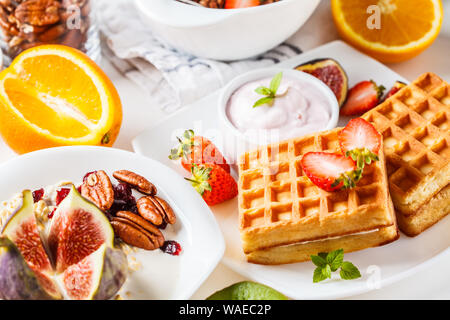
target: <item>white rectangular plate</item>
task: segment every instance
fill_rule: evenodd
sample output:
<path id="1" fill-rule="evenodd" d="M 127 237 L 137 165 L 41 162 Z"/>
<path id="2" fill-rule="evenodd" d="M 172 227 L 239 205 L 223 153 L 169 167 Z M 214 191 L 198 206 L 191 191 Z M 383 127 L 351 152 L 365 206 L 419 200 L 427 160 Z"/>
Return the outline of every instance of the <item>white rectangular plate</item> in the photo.
<path id="1" fill-rule="evenodd" d="M 295 299 L 326 299 L 346 297 L 366 292 L 394 282 L 411 275 L 430 264 L 450 254 L 450 217 L 446 218 L 419 236 L 411 239 L 403 235 L 397 242 L 384 246 L 347 254 L 344 259 L 353 262 L 363 274 L 360 279 L 349 281 L 340 280 L 338 275 L 331 280 L 316 284 L 311 281 L 315 266 L 309 262 L 278 266 L 265 266 L 247 263 L 242 250 L 238 226 L 238 214 L 237 199 L 211 208 L 225 236 L 226 250 L 223 262 L 237 272 L 251 279 L 268 285 Z M 160 161 L 186 177 L 187 173 L 179 164 L 168 159 L 169 150 L 177 143 L 176 138 L 186 129 L 194 129 L 195 133 L 212 139 L 220 149 L 219 133 L 218 128 L 217 103 L 220 92 L 217 92 L 181 110 L 166 120 L 142 133 L 132 142 L 136 152 Z M 320 58 L 333 58 L 341 64 L 349 77 L 350 87 L 361 81 L 371 79 L 389 89 L 398 80 L 407 81 L 385 66 L 357 51 L 340 41 L 335 41 L 281 63 L 277 67 L 293 68 L 304 62 Z M 348 122 L 349 118 L 342 118 L 339 123 L 342 127 Z"/>

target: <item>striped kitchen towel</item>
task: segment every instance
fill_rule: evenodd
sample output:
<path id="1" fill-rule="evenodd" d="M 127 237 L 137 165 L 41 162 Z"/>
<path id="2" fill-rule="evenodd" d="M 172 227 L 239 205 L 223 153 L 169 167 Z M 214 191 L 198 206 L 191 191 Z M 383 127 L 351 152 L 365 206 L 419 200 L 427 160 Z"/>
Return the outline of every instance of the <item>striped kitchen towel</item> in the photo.
<path id="1" fill-rule="evenodd" d="M 252 69 L 267 67 L 299 54 L 305 49 L 309 49 L 334 39 L 334 34 L 327 25 L 332 24 L 331 17 L 314 17 L 318 15 L 329 14 L 329 6 L 328 1 L 322 2 L 312 19 L 320 20 L 320 28 L 317 24 L 308 26 L 309 22 L 295 35 L 285 43 L 259 56 L 244 60 L 232 62 L 223 62 L 199 58 L 176 50 L 161 41 L 140 20 L 134 6 L 127 0 L 98 0 L 98 7 L 99 24 L 107 46 L 103 51 L 117 69 L 144 89 L 152 103 L 158 105 L 167 112 L 172 112 L 201 98 L 219 89 L 235 76 Z"/>

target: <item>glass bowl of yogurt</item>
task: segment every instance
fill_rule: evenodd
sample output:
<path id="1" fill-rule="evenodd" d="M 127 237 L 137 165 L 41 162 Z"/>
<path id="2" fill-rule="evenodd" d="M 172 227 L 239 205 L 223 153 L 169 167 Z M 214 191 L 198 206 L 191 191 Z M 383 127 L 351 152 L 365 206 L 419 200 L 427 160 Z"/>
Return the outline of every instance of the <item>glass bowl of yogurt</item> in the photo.
<path id="1" fill-rule="evenodd" d="M 339 115 L 339 105 L 334 93 L 320 80 L 306 73 L 291 69 L 271 68 L 251 71 L 240 76 L 231 81 L 223 90 L 219 100 L 219 120 L 223 141 L 225 155 L 230 161 L 235 163 L 239 155 L 249 150 L 259 146 L 299 137 L 316 132 L 333 129 L 337 126 Z M 280 80 L 275 93 L 268 90 L 276 77 Z M 266 97 L 273 97 L 265 100 L 268 103 L 255 103 Z"/>

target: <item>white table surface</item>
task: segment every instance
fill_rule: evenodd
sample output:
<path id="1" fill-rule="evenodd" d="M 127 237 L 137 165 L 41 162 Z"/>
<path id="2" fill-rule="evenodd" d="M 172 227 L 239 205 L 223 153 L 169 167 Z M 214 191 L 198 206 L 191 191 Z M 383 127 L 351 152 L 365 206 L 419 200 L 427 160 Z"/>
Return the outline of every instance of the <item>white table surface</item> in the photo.
<path id="1" fill-rule="evenodd" d="M 132 151 L 131 140 L 148 127 L 161 121 L 168 116 L 155 105 L 152 106 L 140 88 L 117 72 L 105 58 L 100 65 L 111 79 L 119 91 L 123 105 L 124 117 L 121 132 L 114 147 Z M 353 299 L 450 299 L 450 256 L 445 261 L 435 264 L 415 275 L 396 283 L 362 295 L 351 297 Z M 443 29 L 437 40 L 429 49 L 419 56 L 409 61 L 388 66 L 409 80 L 413 80 L 423 72 L 432 71 L 450 83 L 450 64 L 449 60 L 450 46 L 450 0 L 445 0 L 445 15 Z M 247 280 L 221 263 L 193 296 L 192 299 L 203 299 L 218 290 L 239 281 Z M 0 138 L 0 163 L 18 156 L 9 149 Z"/>

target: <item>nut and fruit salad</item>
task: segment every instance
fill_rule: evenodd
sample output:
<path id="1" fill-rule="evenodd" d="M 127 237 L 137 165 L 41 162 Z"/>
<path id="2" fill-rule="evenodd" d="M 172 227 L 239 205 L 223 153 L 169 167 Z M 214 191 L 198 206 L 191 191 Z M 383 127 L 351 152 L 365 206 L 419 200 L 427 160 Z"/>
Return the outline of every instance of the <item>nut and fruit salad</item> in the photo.
<path id="1" fill-rule="evenodd" d="M 217 9 L 231 9 L 251 7 L 268 4 L 280 1 L 281 0 L 192 0 L 198 3 L 205 7 Z"/>
<path id="2" fill-rule="evenodd" d="M 160 249 L 169 254 L 178 255 L 182 247 L 174 241 L 166 241 L 162 231 L 170 224 L 175 224 L 176 218 L 174 211 L 167 201 L 157 195 L 157 188 L 145 178 L 133 172 L 126 170 L 117 170 L 112 175 L 117 181 L 116 185 L 112 183 L 110 177 L 102 170 L 87 173 L 83 178 L 81 184 L 76 188 L 82 197 L 90 201 L 103 211 L 113 228 L 117 238 L 129 245 L 147 250 Z M 32 191 L 34 206 L 34 212 L 41 228 L 47 228 L 59 205 L 69 194 L 74 183 L 67 181 L 63 181 L 53 185 Z M 21 193 L 0 205 L 0 227 L 4 224 L 10 215 L 21 205 Z M 135 189 L 135 195 L 132 194 Z"/>
<path id="3" fill-rule="evenodd" d="M 176 224 L 176 216 L 169 203 L 157 195 L 157 188 L 145 178 L 129 170 L 117 170 L 112 175 L 118 182 L 114 185 L 104 170 L 87 172 L 78 188 L 71 182 L 64 182 L 32 191 L 26 190 L 0 205 L 0 226 L 2 230 L 0 237 L 0 299 L 110 299 L 119 291 L 126 279 L 129 268 L 126 254 L 122 250 L 113 248 L 115 243 L 124 249 L 123 242 L 129 246 L 150 250 L 160 249 L 164 252 L 173 255 L 180 255 L 181 245 L 175 241 L 166 241 L 162 232 L 168 224 Z"/>

